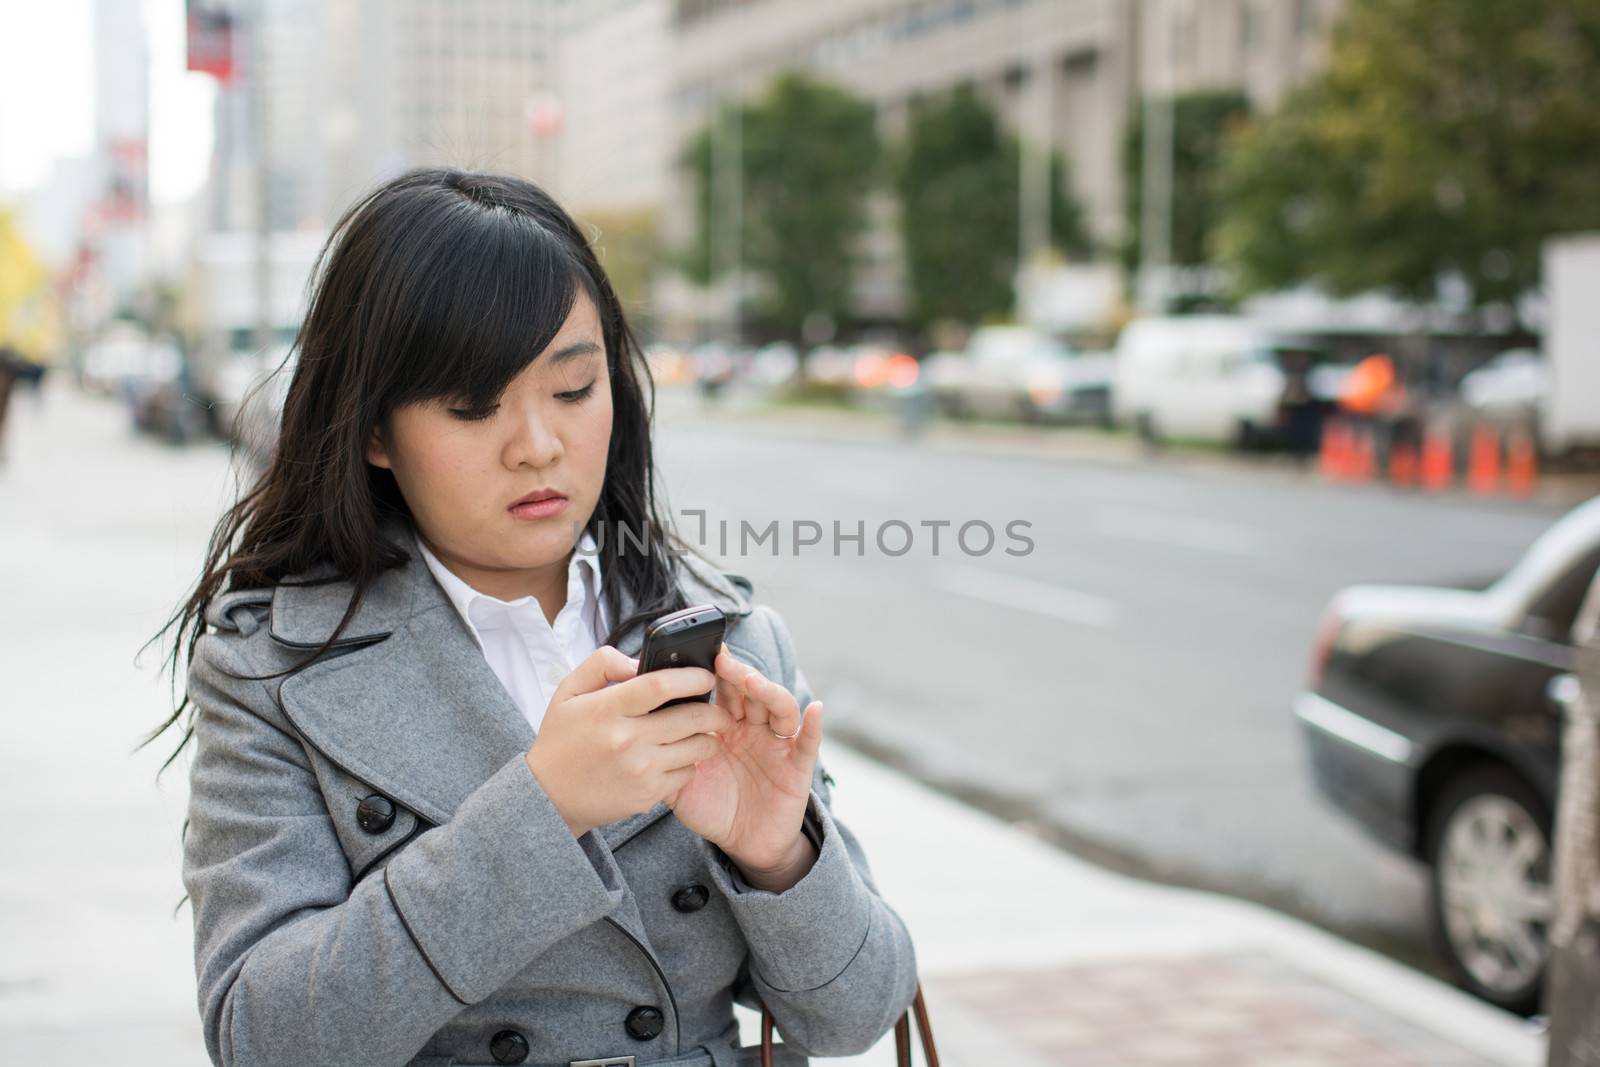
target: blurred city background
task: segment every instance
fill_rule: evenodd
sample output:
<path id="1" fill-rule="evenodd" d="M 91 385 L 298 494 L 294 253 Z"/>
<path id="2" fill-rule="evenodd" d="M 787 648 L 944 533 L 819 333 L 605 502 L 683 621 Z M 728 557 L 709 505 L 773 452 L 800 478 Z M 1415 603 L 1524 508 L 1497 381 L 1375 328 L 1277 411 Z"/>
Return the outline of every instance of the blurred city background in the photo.
<path id="1" fill-rule="evenodd" d="M 58 880 L 84 860 L 60 844 L 87 825 L 128 852 L 130 912 L 170 915 L 177 898 L 178 773 L 153 792 L 154 754 L 125 755 L 165 711 L 154 655 L 128 663 L 193 580 L 216 512 L 269 456 L 314 257 L 343 210 L 374 183 L 422 163 L 509 172 L 539 181 L 587 226 L 646 346 L 658 387 L 658 455 L 683 528 L 785 614 L 829 714 L 830 739 L 1073 855 L 1139 878 L 1227 894 L 1298 918 L 1513 1013 L 1536 1013 L 1546 964 L 1561 713 L 1574 702 L 1573 631 L 1600 557 L 1600 173 L 1600 0 L 78 0 L 0 5 L 0 399 L 0 505 L 6 634 L 23 672 L 5 683 L 8 795 L 37 819 L 24 836 L 38 865 L 3 880 L 14 929 L 56 932 L 0 970 L 0 1022 L 21 1027 L 59 947 L 124 929 L 64 920 L 104 906 Z M 145 958 L 187 967 L 186 911 L 104 978 L 126 997 Z M 972 551 L 963 523 L 1026 523 L 1031 552 Z M 819 550 L 739 540 L 774 523 L 817 523 Z"/>

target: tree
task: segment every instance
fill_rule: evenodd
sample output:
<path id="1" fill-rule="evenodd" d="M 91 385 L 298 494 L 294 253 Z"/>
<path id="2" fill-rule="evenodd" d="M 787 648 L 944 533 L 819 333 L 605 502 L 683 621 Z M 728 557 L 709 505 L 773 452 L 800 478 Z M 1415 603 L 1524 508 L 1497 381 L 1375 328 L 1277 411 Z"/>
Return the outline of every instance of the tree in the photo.
<path id="1" fill-rule="evenodd" d="M 1225 221 L 1218 231 L 1218 249 L 1246 291 L 1316 281 L 1338 295 L 1379 288 L 1413 302 L 1432 302 L 1445 278 L 1462 282 L 1474 310 L 1497 305 L 1514 311 L 1515 301 L 1538 283 L 1541 246 L 1552 235 L 1600 225 L 1600 0 L 1351 0 L 1333 34 L 1328 70 L 1230 143 L 1224 166 Z"/>
<path id="2" fill-rule="evenodd" d="M 591 233 L 597 256 L 630 317 L 649 314 L 650 283 L 663 257 L 657 211 L 648 208 L 587 212 L 582 220 Z"/>
<path id="3" fill-rule="evenodd" d="M 680 162 L 694 178 L 699 218 L 691 245 L 679 258 L 680 268 L 701 284 L 715 280 L 732 266 L 716 246 L 713 223 L 732 201 L 718 183 L 717 153 L 737 143 L 740 184 L 740 256 L 744 267 L 763 279 L 765 291 L 760 310 L 783 335 L 795 337 L 806 317 L 817 312 L 838 319 L 848 318 L 858 257 L 856 243 L 867 224 L 867 198 L 877 179 L 882 154 L 873 105 L 842 90 L 795 71 L 779 75 L 759 99 L 727 111 L 688 143 Z"/>
<path id="4" fill-rule="evenodd" d="M 61 341 L 61 324 L 58 306 L 48 270 L 35 254 L 10 211 L 0 210 L 0 344 L 9 343 L 35 358 L 50 358 Z"/>
<path id="5" fill-rule="evenodd" d="M 1198 266 L 1212 260 L 1212 238 L 1220 212 L 1217 184 L 1225 140 L 1249 119 L 1249 99 L 1237 91 L 1205 91 L 1178 95 L 1172 102 L 1173 118 L 1171 232 L 1170 263 L 1175 266 Z M 1130 274 L 1139 266 L 1142 254 L 1144 113 L 1140 110 L 1136 111 L 1125 132 L 1122 152 L 1126 209 L 1125 238 L 1120 249 L 1124 266 Z"/>
<path id="6" fill-rule="evenodd" d="M 967 84 L 940 99 L 919 104 L 913 113 L 906 139 L 896 155 L 895 178 L 900 200 L 900 228 L 906 263 L 912 321 L 924 328 L 943 318 L 971 325 L 1012 310 L 1018 250 L 1020 144 L 1016 138 L 1005 134 L 993 109 Z M 1071 255 L 1087 255 L 1090 247 L 1080 205 L 1067 195 L 1067 168 L 1059 156 L 1052 155 L 1049 168 L 1051 241 Z"/>

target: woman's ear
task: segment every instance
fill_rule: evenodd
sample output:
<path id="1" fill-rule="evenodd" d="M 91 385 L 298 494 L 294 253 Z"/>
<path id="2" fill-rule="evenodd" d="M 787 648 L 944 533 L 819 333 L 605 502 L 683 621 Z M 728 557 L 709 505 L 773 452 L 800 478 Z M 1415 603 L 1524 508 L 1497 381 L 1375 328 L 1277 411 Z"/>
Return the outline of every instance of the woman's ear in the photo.
<path id="1" fill-rule="evenodd" d="M 391 465 L 386 445 L 385 445 L 380 427 L 374 427 L 369 437 L 366 450 L 366 458 L 369 463 L 380 468 L 391 469 Z"/>

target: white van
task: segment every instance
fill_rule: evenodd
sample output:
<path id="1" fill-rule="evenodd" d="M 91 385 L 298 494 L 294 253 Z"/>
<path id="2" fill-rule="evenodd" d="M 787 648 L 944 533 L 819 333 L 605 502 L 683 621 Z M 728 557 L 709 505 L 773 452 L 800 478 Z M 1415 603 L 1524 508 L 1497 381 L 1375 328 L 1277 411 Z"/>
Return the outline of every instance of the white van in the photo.
<path id="1" fill-rule="evenodd" d="M 1276 336 L 1251 319 L 1219 315 L 1139 318 L 1124 329 L 1117 344 L 1112 394 L 1113 415 L 1118 425 L 1131 426 L 1151 441 L 1168 438 L 1253 445 L 1275 429 L 1285 378 L 1278 361 L 1278 351 L 1287 346 Z"/>

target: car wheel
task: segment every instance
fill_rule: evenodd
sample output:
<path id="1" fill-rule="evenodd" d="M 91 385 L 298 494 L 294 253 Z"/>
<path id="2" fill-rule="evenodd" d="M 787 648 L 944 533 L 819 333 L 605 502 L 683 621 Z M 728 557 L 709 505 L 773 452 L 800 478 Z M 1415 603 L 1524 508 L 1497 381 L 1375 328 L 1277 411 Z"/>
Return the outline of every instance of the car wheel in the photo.
<path id="1" fill-rule="evenodd" d="M 1521 779 L 1498 765 L 1477 765 L 1452 777 L 1434 800 L 1427 828 L 1425 857 L 1430 867 L 1430 934 L 1461 986 L 1504 1008 L 1524 1014 L 1537 1010 L 1549 953 L 1548 932 L 1554 912 L 1551 878 L 1551 820 L 1540 800 Z"/>

